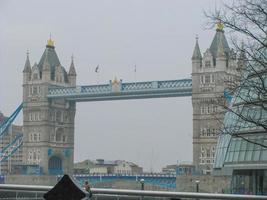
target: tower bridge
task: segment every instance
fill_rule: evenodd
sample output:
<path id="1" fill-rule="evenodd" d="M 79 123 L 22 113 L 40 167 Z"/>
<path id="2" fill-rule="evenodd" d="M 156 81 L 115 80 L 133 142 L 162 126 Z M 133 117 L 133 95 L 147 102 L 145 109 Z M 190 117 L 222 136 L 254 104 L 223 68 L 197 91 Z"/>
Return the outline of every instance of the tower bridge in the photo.
<path id="1" fill-rule="evenodd" d="M 140 82 L 132 82 L 128 83 L 115 79 L 107 84 L 76 86 L 76 73 L 73 58 L 68 71 L 62 66 L 56 53 L 54 43 L 50 38 L 48 41 L 45 50 L 39 62 L 31 66 L 28 53 L 23 72 L 23 103 L 7 121 L 0 126 L 0 137 L 12 123 L 21 108 L 23 108 L 23 142 L 15 142 L 7 148 L 3 149 L 0 155 L 13 156 L 16 143 L 23 151 L 22 160 L 23 166 L 36 166 L 42 174 L 50 175 L 66 173 L 72 173 L 73 169 L 74 145 L 74 126 L 76 107 L 76 102 L 87 101 L 98 101 L 153 98 L 192 96 L 193 114 L 193 162 L 197 169 L 206 174 L 210 173 L 213 165 L 219 124 L 217 119 L 222 119 L 223 115 L 217 114 L 219 108 L 212 104 L 213 99 L 223 95 L 225 90 L 228 86 L 224 80 L 235 80 L 238 76 L 238 70 L 241 64 L 236 56 L 230 49 L 226 40 L 222 26 L 218 26 L 210 47 L 206 51 L 202 56 L 197 38 L 193 53 L 192 60 L 192 79 L 171 80 Z"/>

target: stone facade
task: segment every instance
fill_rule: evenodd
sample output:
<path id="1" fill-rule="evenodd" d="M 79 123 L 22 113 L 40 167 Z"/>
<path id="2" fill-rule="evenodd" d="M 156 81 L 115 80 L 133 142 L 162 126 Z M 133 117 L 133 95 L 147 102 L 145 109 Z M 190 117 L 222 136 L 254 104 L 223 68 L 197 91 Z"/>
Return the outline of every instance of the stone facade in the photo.
<path id="1" fill-rule="evenodd" d="M 229 193 L 230 191 L 231 180 L 231 176 L 214 176 L 208 175 L 196 176 L 192 176 L 186 175 L 184 176 L 177 176 L 176 181 L 176 190 L 180 192 L 196 192 L 196 186 L 197 182 L 195 181 L 198 181 L 199 188 L 199 192 L 216 193 Z"/>
<path id="2" fill-rule="evenodd" d="M 23 145 L 23 165 L 37 165 L 41 170 L 43 174 L 50 175 L 62 173 L 73 173 L 74 133 L 75 102 L 68 102 L 64 100 L 51 100 L 47 99 L 48 87 L 55 86 L 76 86 L 76 74 L 74 66 L 73 59 L 68 73 L 61 64 L 55 51 L 54 42 L 50 39 L 47 44 L 44 52 L 38 64 L 36 63 L 31 67 L 28 54 L 23 72 L 23 126 L 24 130 Z"/>
<path id="3" fill-rule="evenodd" d="M 221 24 L 219 24 L 211 45 L 206 51 L 202 57 L 197 39 L 192 59 L 192 88 L 193 86 L 192 94 L 193 116 L 193 163 L 196 167 L 197 171 L 204 174 L 211 174 L 214 161 L 217 138 L 224 115 L 224 110 L 221 106 L 221 103 L 225 101 L 224 94 L 225 96 L 225 90 L 231 86 L 239 77 L 239 68 L 236 56 L 229 47 Z"/>

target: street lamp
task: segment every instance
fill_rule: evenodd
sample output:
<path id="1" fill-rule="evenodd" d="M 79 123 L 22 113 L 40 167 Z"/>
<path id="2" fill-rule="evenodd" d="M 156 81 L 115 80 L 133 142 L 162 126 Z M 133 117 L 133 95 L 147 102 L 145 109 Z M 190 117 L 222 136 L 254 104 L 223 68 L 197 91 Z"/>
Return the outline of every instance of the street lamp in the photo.
<path id="1" fill-rule="evenodd" d="M 199 190 L 199 182 L 201 181 L 197 180 L 195 181 L 196 185 L 196 191 L 198 194 Z M 200 200 L 198 198 L 195 200 Z"/>
<path id="2" fill-rule="evenodd" d="M 141 186 L 141 190 L 144 190 L 144 179 L 140 179 Z M 141 200 L 144 200 L 144 196 L 141 196 Z"/>
<path id="3" fill-rule="evenodd" d="M 141 186 L 141 190 L 144 190 L 144 179 L 142 179 L 140 180 Z"/>
<path id="4" fill-rule="evenodd" d="M 199 185 L 200 181 L 198 180 L 195 181 L 196 185 L 196 191 L 198 194 L 199 190 Z"/>

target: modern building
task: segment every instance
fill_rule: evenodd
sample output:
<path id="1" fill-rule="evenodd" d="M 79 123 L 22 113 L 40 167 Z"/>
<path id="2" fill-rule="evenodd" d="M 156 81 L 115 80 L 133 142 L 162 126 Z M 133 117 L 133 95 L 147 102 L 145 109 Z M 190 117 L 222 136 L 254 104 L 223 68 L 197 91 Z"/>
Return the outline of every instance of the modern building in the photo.
<path id="1" fill-rule="evenodd" d="M 214 173 L 218 175 L 232 175 L 232 193 L 255 194 L 267 194 L 267 135 L 265 125 L 266 127 L 267 112 L 266 107 L 266 91 L 265 87 L 262 83 L 266 84 L 267 78 L 266 67 L 259 63 L 267 63 L 267 51 L 266 46 L 259 49 L 260 56 L 255 56 L 261 62 L 248 61 L 243 74 L 240 86 L 236 92 L 235 92 L 230 111 L 227 112 L 224 121 L 224 128 L 219 137 L 217 146 L 215 163 L 214 168 Z"/>
<path id="2" fill-rule="evenodd" d="M 218 23 L 215 35 L 210 46 L 202 56 L 198 42 L 198 38 L 197 38 L 192 58 L 192 85 L 193 89 L 192 94 L 193 116 L 193 163 L 196 167 L 196 170 L 201 174 L 211 174 L 215 156 L 215 152 L 218 135 L 220 128 L 220 124 L 224 117 L 224 113 L 218 103 L 220 102 L 224 95 L 225 89 L 230 87 L 234 80 L 238 80 L 239 74 L 239 69 L 238 60 L 233 52 L 229 47 L 227 40 L 225 36 L 222 23 Z"/>
<path id="3" fill-rule="evenodd" d="M 36 63 L 32 66 L 31 66 L 28 52 L 23 72 L 23 130 L 24 134 L 23 141 L 23 163 L 24 167 L 31 167 L 35 165 L 40 170 L 42 174 L 49 175 L 68 173 L 73 173 L 73 160 L 74 138 L 74 128 L 75 106 L 75 102 L 68 102 L 63 99 L 61 100 L 49 100 L 46 96 L 48 92 L 48 87 L 55 87 L 59 86 L 63 87 L 74 86 L 76 85 L 76 73 L 73 60 L 72 58 L 68 73 L 66 70 L 61 64 L 55 50 L 54 42 L 50 38 L 47 43 L 45 50 L 38 64 Z"/>
<path id="4" fill-rule="evenodd" d="M 14 170 L 13 171 L 15 165 L 21 164 L 22 160 L 22 148 L 19 148 L 12 156 L 5 160 L 1 162 L 0 163 L 0 174 L 10 174 L 15 173 Z M 0 149 L 1 151 L 6 147 L 19 135 L 23 134 L 22 127 L 23 126 L 14 125 L 12 124 L 8 129 L 3 136 L 0 137 Z M 7 119 L 1 111 L 0 114 L 0 124 L 1 124 Z"/>

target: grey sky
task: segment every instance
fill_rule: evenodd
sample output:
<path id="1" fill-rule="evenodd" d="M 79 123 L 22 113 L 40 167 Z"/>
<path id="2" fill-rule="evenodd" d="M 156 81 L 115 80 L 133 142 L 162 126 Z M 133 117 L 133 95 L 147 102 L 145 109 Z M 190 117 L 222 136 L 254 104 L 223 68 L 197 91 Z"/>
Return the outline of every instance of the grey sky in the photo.
<path id="1" fill-rule="evenodd" d="M 0 87 L 0 109 L 5 115 L 9 115 L 22 101 L 22 74 L 27 48 L 30 52 L 30 60 L 32 65 L 39 60 L 43 52 L 50 33 L 55 41 L 56 50 L 62 65 L 69 69 L 71 54 L 74 54 L 76 70 L 78 75 L 77 80 L 78 84 L 85 84 L 106 83 L 115 77 L 124 81 L 134 81 L 134 65 L 138 66 L 136 76 L 137 81 L 187 78 L 191 76 L 191 58 L 195 42 L 195 35 L 198 34 L 201 51 L 205 51 L 209 46 L 216 31 L 203 29 L 206 20 L 203 13 L 204 9 L 214 9 L 215 5 L 219 6 L 219 1 L 211 0 L 113 0 L 81 1 L 50 0 L 42 1 L 30 0 L 24 1 L 0 0 L 0 45 L 0 66 L 1 70 Z M 135 162 L 148 170 L 158 171 L 165 165 L 174 163 L 178 161 L 192 161 L 192 111 L 191 98 L 179 98 L 103 102 L 77 103 L 75 139 L 75 161 L 100 158 L 109 159 L 123 159 Z M 99 64 L 100 68 L 99 79 L 94 72 L 95 67 Z M 22 113 L 15 123 L 22 124 Z"/>

